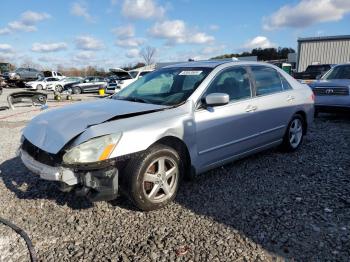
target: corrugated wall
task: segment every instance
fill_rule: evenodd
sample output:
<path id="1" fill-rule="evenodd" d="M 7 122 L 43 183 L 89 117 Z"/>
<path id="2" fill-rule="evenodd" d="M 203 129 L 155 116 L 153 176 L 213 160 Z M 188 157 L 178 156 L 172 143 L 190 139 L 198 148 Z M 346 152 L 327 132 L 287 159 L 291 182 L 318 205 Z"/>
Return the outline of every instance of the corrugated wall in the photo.
<path id="1" fill-rule="evenodd" d="M 304 71 L 308 65 L 317 62 L 324 64 L 336 64 L 350 62 L 350 39 L 346 40 L 332 40 L 320 41 L 300 42 L 298 72 Z"/>

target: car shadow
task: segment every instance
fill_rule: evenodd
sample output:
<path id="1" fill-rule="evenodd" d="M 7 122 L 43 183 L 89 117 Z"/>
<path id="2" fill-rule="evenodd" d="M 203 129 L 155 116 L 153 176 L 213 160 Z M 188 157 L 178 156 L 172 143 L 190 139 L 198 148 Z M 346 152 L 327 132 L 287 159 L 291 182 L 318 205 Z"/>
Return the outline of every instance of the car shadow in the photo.
<path id="1" fill-rule="evenodd" d="M 228 164 L 201 175 L 192 182 L 183 184 L 176 200 L 178 204 L 201 216 L 209 217 L 215 221 L 231 228 L 271 253 L 293 261 L 323 261 L 327 260 L 346 261 L 350 254 L 350 199 L 349 195 L 350 181 L 349 177 L 350 163 L 350 136 L 340 135 L 335 132 L 350 132 L 350 116 L 322 115 L 322 118 L 317 120 L 309 135 L 305 137 L 302 147 L 293 153 L 283 153 L 278 149 L 272 149 Z M 326 120 L 340 125 L 338 131 L 334 130 L 335 126 L 328 128 L 323 127 Z"/>
<path id="2" fill-rule="evenodd" d="M 19 157 L 15 157 L 0 164 L 0 177 L 7 188 L 16 194 L 19 199 L 45 199 L 54 200 L 57 204 L 62 206 L 66 205 L 73 209 L 86 209 L 91 207 L 94 205 L 90 201 L 83 197 L 77 197 L 73 192 L 69 193 L 64 193 L 59 190 L 55 182 L 47 181 L 40 179 L 39 176 L 34 175 L 24 167 Z"/>

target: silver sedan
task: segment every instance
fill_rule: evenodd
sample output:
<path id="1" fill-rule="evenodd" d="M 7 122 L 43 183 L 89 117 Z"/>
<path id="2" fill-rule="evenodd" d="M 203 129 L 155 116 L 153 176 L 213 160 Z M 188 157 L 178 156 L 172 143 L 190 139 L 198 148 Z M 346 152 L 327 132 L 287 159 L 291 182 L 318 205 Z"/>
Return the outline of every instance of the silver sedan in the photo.
<path id="1" fill-rule="evenodd" d="M 42 113 L 30 122 L 23 132 L 20 154 L 23 162 L 32 172 L 38 174 L 44 179 L 57 181 L 63 191 L 75 190 L 79 195 L 84 195 L 93 201 L 115 199 L 119 191 L 125 194 L 142 210 L 151 210 L 160 208 L 174 199 L 182 179 L 201 174 L 208 170 L 232 161 L 275 146 L 280 146 L 286 151 L 295 151 L 301 144 L 308 127 L 313 120 L 314 108 L 314 96 L 309 87 L 300 83 L 280 69 L 269 64 L 252 62 L 203 61 L 173 65 L 148 74 L 110 98 L 76 104 Z"/>

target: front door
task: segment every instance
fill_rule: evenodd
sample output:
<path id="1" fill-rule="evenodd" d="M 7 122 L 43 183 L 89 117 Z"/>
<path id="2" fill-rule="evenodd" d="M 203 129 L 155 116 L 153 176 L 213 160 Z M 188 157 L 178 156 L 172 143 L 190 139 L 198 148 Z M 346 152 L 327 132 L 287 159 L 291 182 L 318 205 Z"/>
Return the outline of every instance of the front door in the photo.
<path id="1" fill-rule="evenodd" d="M 231 101 L 226 105 L 206 108 L 202 106 L 195 112 L 196 134 L 197 149 L 199 165 L 205 169 L 222 161 L 244 153 L 255 147 L 258 139 L 258 124 L 256 98 L 252 97 L 252 87 L 249 75 L 247 71 L 244 67 L 234 66 L 219 73 L 204 93 L 203 98 L 210 93 L 225 93 L 229 95 Z"/>

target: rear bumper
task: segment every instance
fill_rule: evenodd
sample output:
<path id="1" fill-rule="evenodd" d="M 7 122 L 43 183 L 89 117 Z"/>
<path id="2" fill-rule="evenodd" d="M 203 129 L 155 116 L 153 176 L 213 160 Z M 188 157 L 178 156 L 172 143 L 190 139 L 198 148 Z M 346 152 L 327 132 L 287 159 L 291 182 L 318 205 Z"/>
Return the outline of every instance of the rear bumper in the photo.
<path id="1" fill-rule="evenodd" d="M 55 181 L 63 183 L 65 188 L 75 189 L 76 193 L 81 196 L 85 196 L 92 201 L 103 201 L 115 199 L 118 194 L 118 169 L 114 166 L 104 167 L 103 169 L 81 170 L 74 170 L 60 166 L 54 167 L 43 164 L 31 157 L 28 153 L 23 150 L 19 150 L 20 157 L 24 165 L 32 172 L 38 175 L 44 180 Z"/>

